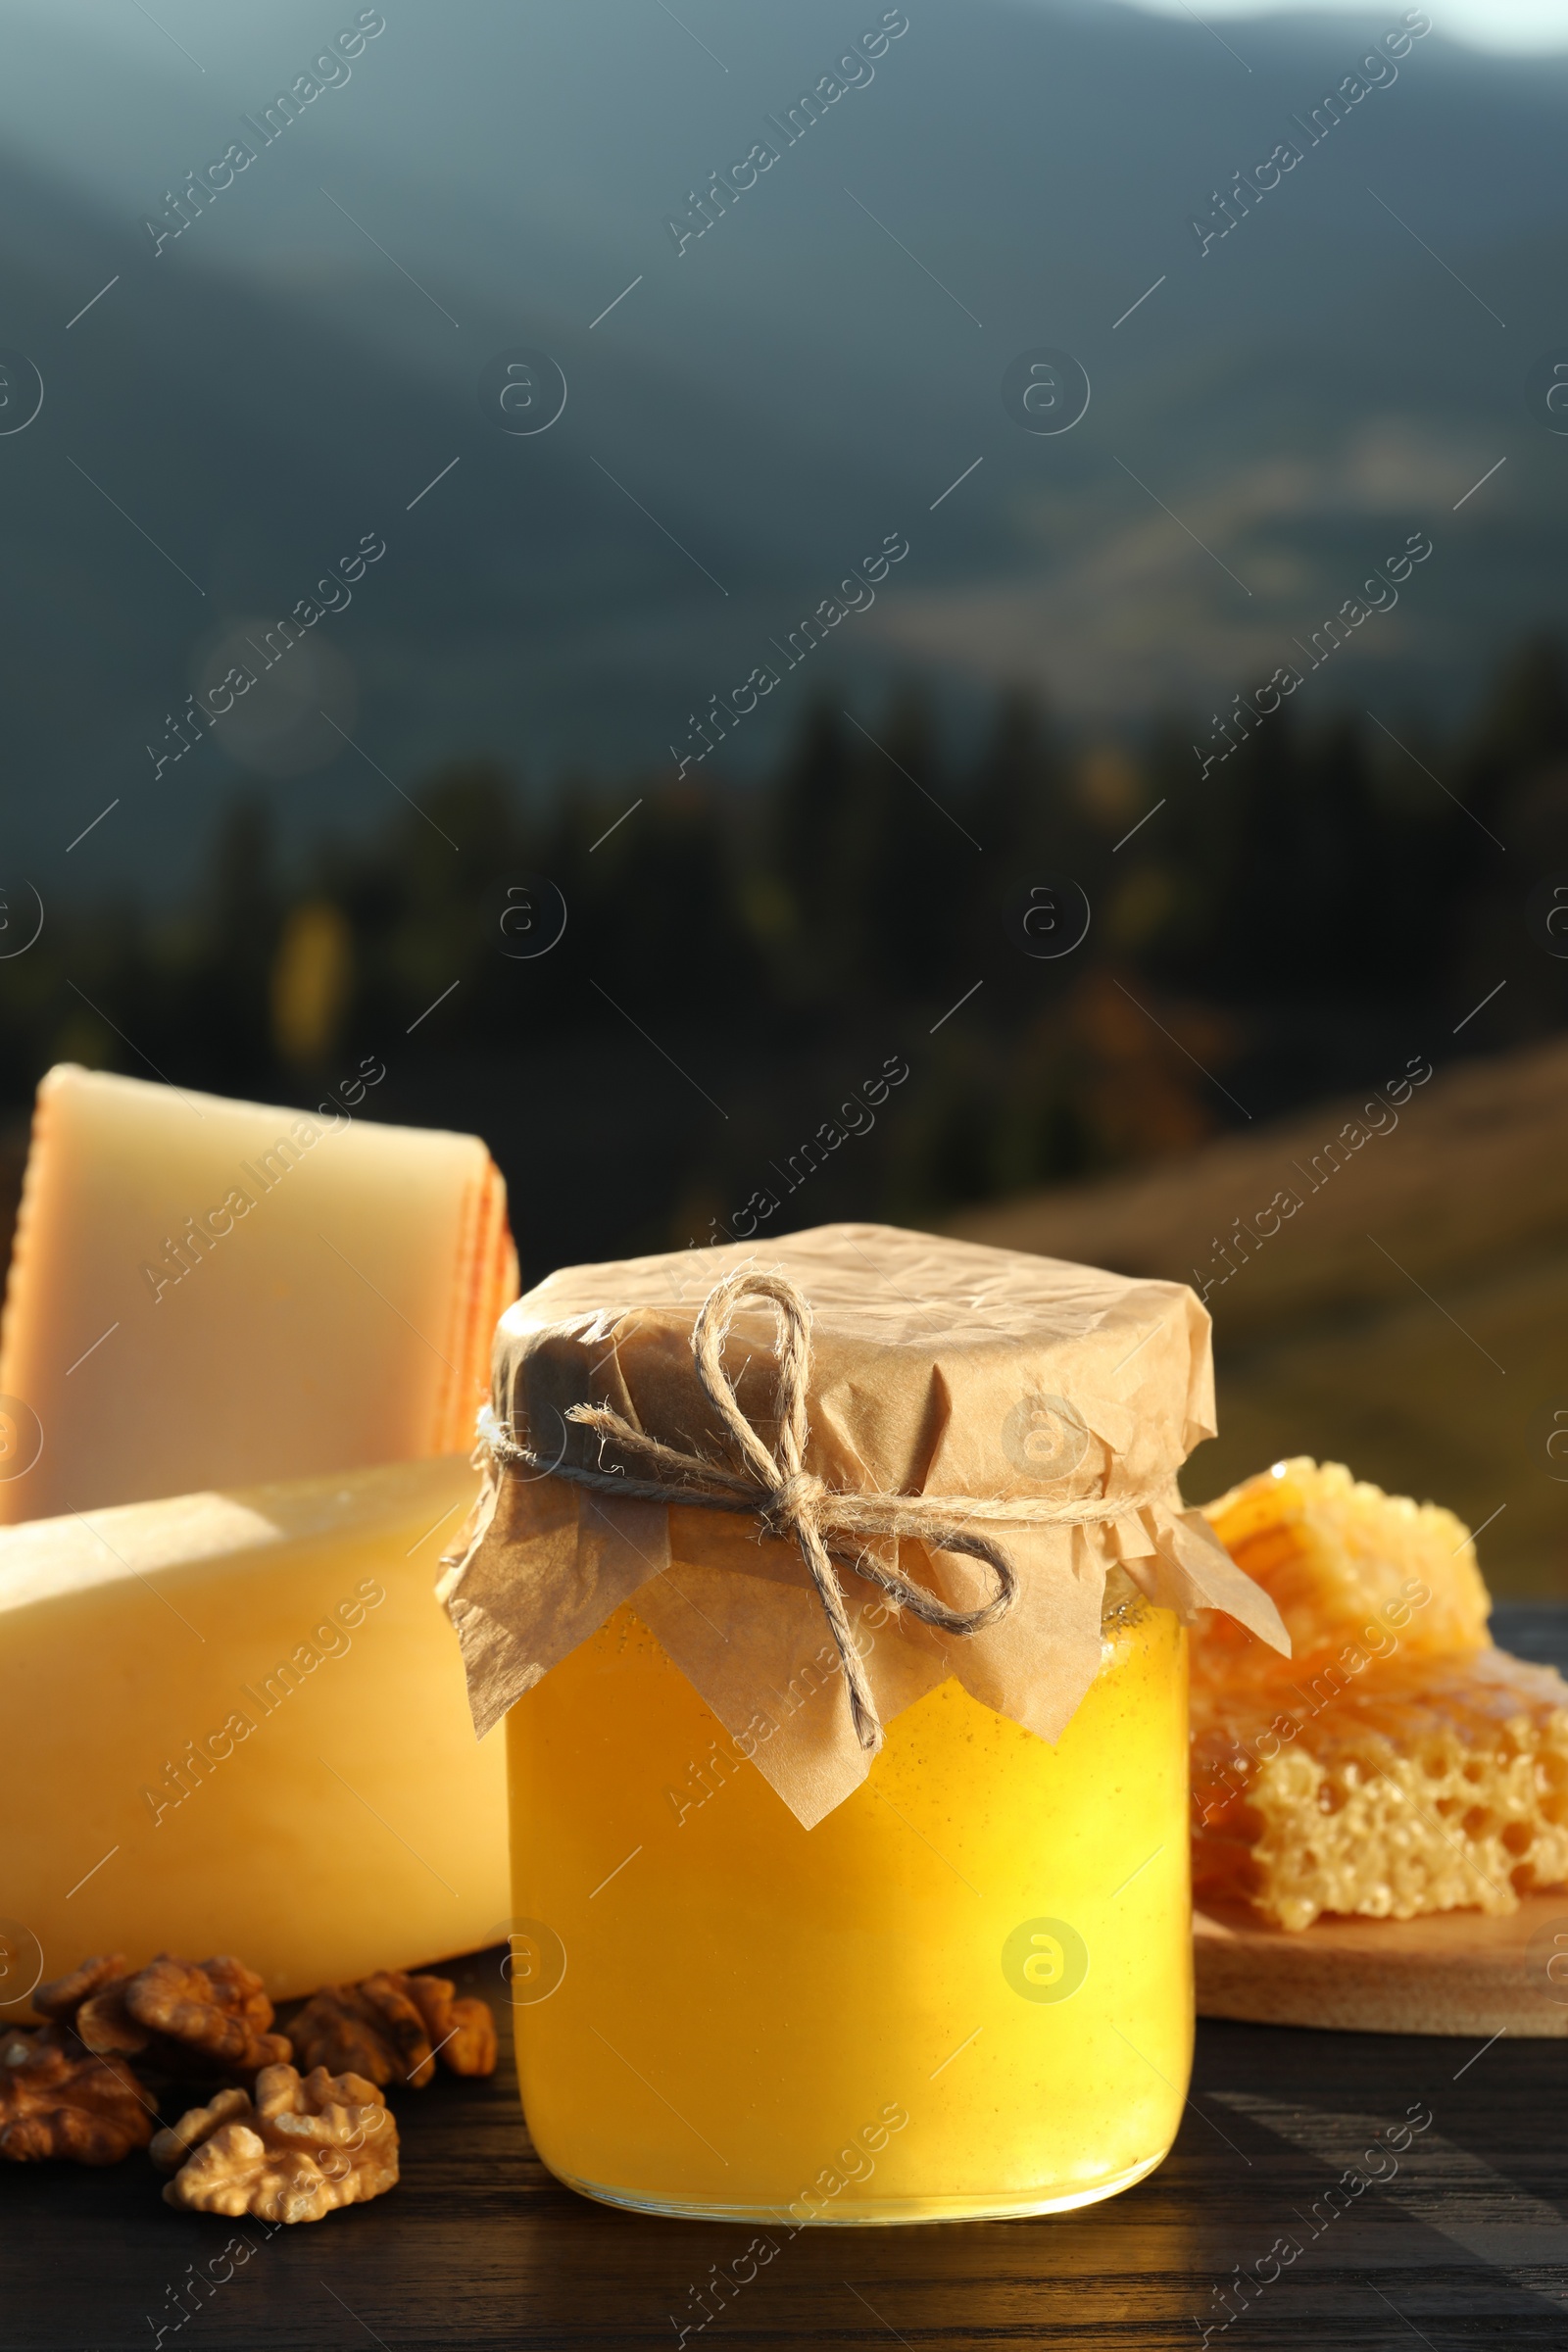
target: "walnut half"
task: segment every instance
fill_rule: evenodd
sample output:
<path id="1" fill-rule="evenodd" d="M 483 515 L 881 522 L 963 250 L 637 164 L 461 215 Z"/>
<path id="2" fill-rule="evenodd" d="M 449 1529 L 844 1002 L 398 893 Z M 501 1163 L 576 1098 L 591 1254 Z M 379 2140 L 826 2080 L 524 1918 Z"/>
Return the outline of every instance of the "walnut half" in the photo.
<path id="1" fill-rule="evenodd" d="M 265 2066 L 286 2061 L 292 2053 L 286 2036 L 269 2032 L 274 2014 L 261 1978 L 232 1956 L 217 1956 L 197 1965 L 166 1953 L 134 1972 L 120 1954 L 88 1960 L 68 1976 L 37 1987 L 32 2004 L 62 2033 L 73 2033 L 91 2053 L 138 2057 L 149 2069 L 178 2077 L 251 2076 Z"/>
<path id="2" fill-rule="evenodd" d="M 466 2076 L 487 2075 L 496 2068 L 497 2042 L 494 2020 L 487 2003 L 478 1998 L 454 1998 L 454 1984 L 437 1976 L 379 1971 L 357 1986 L 324 1986 L 292 2021 L 289 2030 L 295 2055 L 304 2065 L 351 2069 L 377 2084 L 424 2086 L 433 2077 L 437 2054 L 451 2071 Z"/>
<path id="3" fill-rule="evenodd" d="M 65 2158 L 95 2166 L 118 2162 L 133 2148 L 150 2143 L 155 2119 L 152 2103 L 128 2067 L 115 2058 L 73 2054 L 55 2039 L 56 2028 L 46 2026 L 35 2035 L 8 2029 L 0 2071 L 0 2157 L 19 2162 Z"/>
<path id="4" fill-rule="evenodd" d="M 377 2087 L 354 2073 L 331 2076 L 318 2066 L 304 2081 L 294 2067 L 278 2063 L 258 2074 L 254 2100 L 237 2091 L 224 2091 L 205 2108 L 190 2111 L 153 2142 L 153 2158 L 165 2169 L 179 2168 L 164 2189 L 165 2202 L 180 2208 L 285 2223 L 314 2222 L 338 2207 L 368 2200 L 394 2185 L 399 2178 L 397 2127 Z"/>

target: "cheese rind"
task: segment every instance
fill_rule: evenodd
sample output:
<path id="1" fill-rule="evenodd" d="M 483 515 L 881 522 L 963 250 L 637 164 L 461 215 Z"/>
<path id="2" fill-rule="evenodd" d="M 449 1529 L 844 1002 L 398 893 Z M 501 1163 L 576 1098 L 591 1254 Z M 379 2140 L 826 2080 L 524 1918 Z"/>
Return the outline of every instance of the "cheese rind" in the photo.
<path id="1" fill-rule="evenodd" d="M 490 1332 L 516 1286 L 502 1181 L 476 1138 L 375 1124 L 329 1099 L 311 1113 L 239 1102 L 62 1065 L 41 1082 L 0 1344 L 0 1522 L 440 1454 L 466 1445 L 486 1390 Z M 357 1106 L 367 1097 L 364 1077 L 342 1091 Z"/>
<path id="2" fill-rule="evenodd" d="M 459 1650 L 432 1592 L 439 1553 L 453 1543 L 477 1483 L 462 1455 L 233 1494 L 200 1494 L 0 1530 L 0 1912 L 41 1946 L 43 1978 L 60 1975 L 90 1952 L 236 1952 L 262 1973 L 274 1999 L 473 1948 L 494 1937 L 510 1909 L 503 1743 L 474 1741 Z"/>

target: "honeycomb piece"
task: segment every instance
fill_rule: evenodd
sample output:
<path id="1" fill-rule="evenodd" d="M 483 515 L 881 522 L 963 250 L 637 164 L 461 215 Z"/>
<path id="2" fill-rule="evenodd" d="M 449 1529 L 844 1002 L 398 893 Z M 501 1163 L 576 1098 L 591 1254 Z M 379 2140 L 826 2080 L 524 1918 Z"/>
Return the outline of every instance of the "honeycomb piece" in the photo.
<path id="1" fill-rule="evenodd" d="M 1568 1884 L 1568 1685 L 1555 1673 L 1490 1646 L 1443 1658 L 1402 1656 L 1369 1665 L 1353 1680 L 1330 1667 L 1277 1707 L 1251 1687 L 1239 1693 L 1195 1688 L 1193 1711 L 1194 1883 L 1196 1899 L 1245 1899 L 1282 1928 L 1303 1929 L 1324 1912 L 1401 1919 L 1467 1906 L 1495 1915 L 1515 1911 L 1521 1892 Z"/>
<path id="2" fill-rule="evenodd" d="M 1277 1463 L 1204 1506 L 1204 1513 L 1238 1565 L 1265 1588 L 1279 1608 L 1292 1638 L 1293 1656 L 1282 1660 L 1231 1619 L 1206 1611 L 1192 1645 L 1194 1681 L 1223 1686 L 1249 1678 L 1272 1685 L 1299 1680 L 1341 1653 L 1361 1653 L 1365 1657 L 1443 1655 L 1486 1646 L 1490 1603 L 1469 1533 L 1450 1511 L 1385 1494 L 1370 1483 L 1354 1481 L 1346 1466 L 1302 1457 Z M 1353 1654 L 1345 1654 L 1341 1662 L 1352 1673 L 1359 1673 Z"/>
<path id="3" fill-rule="evenodd" d="M 1353 1481 L 1345 1466 L 1295 1458 L 1244 1483 L 1204 1509 L 1235 1561 L 1271 1593 L 1292 1635 L 1295 1654 L 1283 1662 L 1219 1614 L 1204 1613 L 1192 1640 L 1194 1882 L 1199 1900 L 1245 1899 L 1282 1928 L 1302 1929 L 1324 1912 L 1402 1919 L 1466 1906 L 1496 1915 L 1516 1910 L 1522 1891 L 1568 1883 L 1568 1683 L 1493 1647 L 1486 1628 L 1490 1605 L 1469 1534 L 1452 1514 Z"/>

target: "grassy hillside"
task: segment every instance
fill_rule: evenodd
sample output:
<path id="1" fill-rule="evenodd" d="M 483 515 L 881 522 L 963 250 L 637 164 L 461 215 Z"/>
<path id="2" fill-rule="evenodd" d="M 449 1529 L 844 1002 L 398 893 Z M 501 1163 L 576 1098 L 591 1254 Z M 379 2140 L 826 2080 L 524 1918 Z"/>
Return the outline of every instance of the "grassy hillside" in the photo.
<path id="1" fill-rule="evenodd" d="M 1201 1500 L 1269 1460 L 1294 1451 L 1340 1459 L 1390 1489 L 1445 1501 L 1479 1528 L 1483 1565 L 1497 1592 L 1568 1596 L 1568 1475 L 1547 1451 L 1554 1408 L 1568 1404 L 1568 1050 L 1558 1043 L 1461 1067 L 1415 1087 L 1402 1106 L 1378 1092 L 1211 1146 L 1175 1167 L 1095 1187 L 1064 1188 L 962 1216 L 954 1228 L 977 1239 L 1194 1283 L 1214 1316 L 1221 1436 L 1197 1453 L 1183 1481 L 1189 1496 Z"/>

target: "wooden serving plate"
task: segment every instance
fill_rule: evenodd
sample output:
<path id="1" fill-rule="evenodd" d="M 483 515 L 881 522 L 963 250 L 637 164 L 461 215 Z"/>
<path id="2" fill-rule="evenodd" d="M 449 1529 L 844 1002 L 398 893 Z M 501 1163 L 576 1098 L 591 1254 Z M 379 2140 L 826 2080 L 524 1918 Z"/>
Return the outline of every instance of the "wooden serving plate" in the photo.
<path id="1" fill-rule="evenodd" d="M 1354 1918 L 1322 1919 L 1304 1931 L 1290 1933 L 1263 1923 L 1246 1904 L 1213 1904 L 1194 1916 L 1198 2014 L 1263 2024 L 1387 2034 L 1541 2038 L 1568 2037 L 1568 1890 L 1525 1895 L 1517 1912 L 1499 1919 L 1462 1910 L 1403 1922 Z"/>

